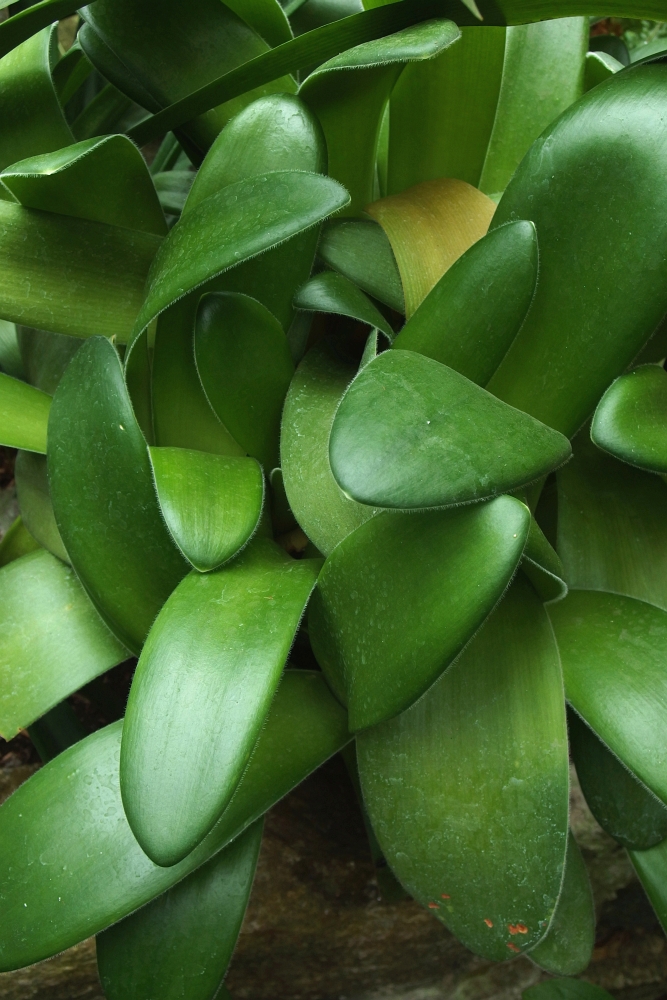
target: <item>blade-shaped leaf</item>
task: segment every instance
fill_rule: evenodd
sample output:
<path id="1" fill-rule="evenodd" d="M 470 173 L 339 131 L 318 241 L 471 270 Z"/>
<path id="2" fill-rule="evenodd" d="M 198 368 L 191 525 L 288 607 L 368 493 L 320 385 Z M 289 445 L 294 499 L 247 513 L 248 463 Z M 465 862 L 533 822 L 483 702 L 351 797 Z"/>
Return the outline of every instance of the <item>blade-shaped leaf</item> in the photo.
<path id="1" fill-rule="evenodd" d="M 113 924 L 170 888 L 213 856 L 349 740 L 345 714 L 332 696 L 320 674 L 301 670 L 286 672 L 245 775 L 229 808 L 205 842 L 177 866 L 167 869 L 154 865 L 140 848 L 127 823 L 120 796 L 118 765 L 122 727 L 121 721 L 90 736 L 39 771 L 0 808 L 0 881 L 6 923 L 0 943 L 0 967 L 3 971 L 22 967 L 57 953 Z"/>
<path id="2" fill-rule="evenodd" d="M 40 549 L 3 567 L 0 571 L 0 733 L 8 740 L 59 702 L 95 677 L 127 658 L 127 651 L 108 631 L 71 570 L 47 551 Z"/>
<path id="3" fill-rule="evenodd" d="M 387 860 L 404 886 L 469 948 L 491 960 L 501 961 L 533 947 L 544 936 L 559 896 L 566 851 L 569 777 L 564 705 L 558 655 L 546 615 L 530 584 L 519 576 L 498 609 L 451 669 L 407 713 L 357 736 L 360 778 L 371 821 Z"/>
<path id="4" fill-rule="evenodd" d="M 659 365 L 645 365 L 616 380 L 605 393 L 596 410 L 591 427 L 591 438 L 598 447 L 633 466 L 652 472 L 667 474 L 667 372 Z"/>
<path id="5" fill-rule="evenodd" d="M 63 561 L 70 562 L 59 533 L 50 497 L 47 473 L 47 461 L 45 456 L 21 450 L 16 457 L 15 473 L 17 496 L 23 520 L 28 530 L 39 543 Z"/>
<path id="6" fill-rule="evenodd" d="M 160 507 L 168 528 L 178 548 L 193 566 L 202 572 L 213 570 L 233 557 L 250 539 L 257 527 L 264 502 L 264 484 L 261 470 L 256 461 L 250 458 L 221 456 L 184 449 L 152 447 L 150 455 Z"/>
<path id="7" fill-rule="evenodd" d="M 382 331 L 390 341 L 394 338 L 393 330 L 383 315 L 361 290 L 358 286 L 343 275 L 332 271 L 324 271 L 307 282 L 297 293 L 294 302 L 299 309 L 345 315 Z"/>
<path id="8" fill-rule="evenodd" d="M 160 514 L 146 443 L 135 419 L 116 350 L 103 338 L 91 338 L 79 349 L 60 383 L 52 404 L 49 426 L 48 472 L 51 497 L 60 534 L 75 570 L 102 617 L 129 648 L 138 653 L 161 606 L 187 570 L 187 565 L 174 545 Z"/>
<path id="9" fill-rule="evenodd" d="M 6 446 L 44 454 L 47 446 L 47 430 L 50 410 L 52 402 L 51 396 L 16 378 L 0 372 L 0 443 Z"/>
<path id="10" fill-rule="evenodd" d="M 224 850 L 149 905 L 99 935 L 96 941 L 97 965 L 106 1000 L 139 1000 L 149 996 L 158 996 L 163 1000 L 211 1000 L 217 994 L 238 936 L 251 889 L 261 842 L 263 824 L 261 820 L 256 822 Z"/>
<path id="11" fill-rule="evenodd" d="M 397 337 L 394 346 L 399 349 L 416 351 L 449 366 L 480 385 L 486 385 L 500 363 L 522 324 L 531 302 L 537 281 L 538 249 L 535 229 L 531 222 L 517 221 L 506 225 L 484 236 L 460 257 L 432 289 Z"/>
<path id="12" fill-rule="evenodd" d="M 529 529 L 530 515 L 523 504 L 511 497 L 501 497 L 490 503 L 446 511 L 404 514 L 382 513 L 357 529 L 336 547 L 322 570 L 309 615 L 309 628 L 314 651 L 336 695 L 348 704 L 352 731 L 374 725 L 401 713 L 426 691 L 458 655 L 498 602 L 517 568 Z"/>
<path id="13" fill-rule="evenodd" d="M 324 227 L 318 248 L 318 254 L 325 263 L 355 283 L 361 289 L 400 313 L 406 312 L 401 279 L 391 245 L 383 229 L 372 220 L 335 220 Z"/>
<path id="14" fill-rule="evenodd" d="M 230 565 L 210 574 L 190 574 L 167 601 L 151 630 L 135 673 L 127 708 L 121 756 L 121 786 L 125 811 L 135 836 L 148 856 L 160 865 L 171 866 L 182 860 L 209 832 L 229 802 L 244 771 L 268 711 L 303 611 L 317 578 L 320 564 L 313 560 L 294 561 L 269 539 L 258 538 Z"/>
<path id="15" fill-rule="evenodd" d="M 335 480 L 347 495 L 363 503 L 402 509 L 443 506 L 484 499 L 529 483 L 564 463 L 571 453 L 568 439 L 528 415 L 508 406 L 449 367 L 415 352 L 391 350 L 379 355 L 359 373 L 343 397 L 331 428 L 330 461 Z"/>

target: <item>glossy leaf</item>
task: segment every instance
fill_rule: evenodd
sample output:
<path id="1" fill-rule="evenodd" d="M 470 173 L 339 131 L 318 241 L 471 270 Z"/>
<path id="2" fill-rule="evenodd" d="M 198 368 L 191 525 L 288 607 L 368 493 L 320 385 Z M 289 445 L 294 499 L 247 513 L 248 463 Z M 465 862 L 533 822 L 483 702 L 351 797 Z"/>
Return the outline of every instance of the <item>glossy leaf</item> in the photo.
<path id="1" fill-rule="evenodd" d="M 17 496 L 23 520 L 29 532 L 38 542 L 64 562 L 69 562 L 69 558 L 63 544 L 56 522 L 50 497 L 47 473 L 47 461 L 45 456 L 24 451 L 19 451 L 15 465 L 15 473 Z"/>
<path id="2" fill-rule="evenodd" d="M 382 331 L 391 342 L 394 336 L 392 328 L 382 314 L 357 285 L 341 274 L 330 271 L 324 271 L 314 277 L 297 292 L 294 302 L 299 309 L 345 315 Z"/>
<path id="3" fill-rule="evenodd" d="M 324 226 L 317 252 L 324 262 L 350 280 L 367 293 L 400 313 L 406 312 L 401 279 L 391 245 L 382 228 L 372 220 L 336 220 Z"/>
<path id="4" fill-rule="evenodd" d="M 281 464 L 288 501 L 296 519 L 307 535 L 324 555 L 328 555 L 339 542 L 376 513 L 375 508 L 359 504 L 345 496 L 333 477 L 329 461 L 329 442 L 331 428 L 340 400 L 355 374 L 355 367 L 336 354 L 334 348 L 325 344 L 319 344 L 310 350 L 297 369 L 285 401 L 281 437 Z"/>
<path id="5" fill-rule="evenodd" d="M 584 92 L 587 92 L 595 86 L 606 81 L 610 77 L 623 68 L 623 64 L 619 62 L 612 56 L 604 52 L 588 52 L 585 61 L 584 84 Z"/>
<path id="6" fill-rule="evenodd" d="M 562 599 L 568 591 L 563 564 L 534 517 L 532 517 L 526 545 L 523 553 L 522 570 L 528 577 L 543 601 L 548 602 Z"/>
<path id="7" fill-rule="evenodd" d="M 667 311 L 667 225 L 656 225 L 653 206 L 664 197 L 666 178 L 664 169 L 665 145 L 660 126 L 667 92 L 667 75 L 660 66 L 645 66 L 623 72 L 586 94 L 535 142 L 511 182 L 494 216 L 494 227 L 527 215 L 535 223 L 540 247 L 540 278 L 530 314 L 488 387 L 496 395 L 570 436 L 586 419 L 613 378 L 631 362 Z M 618 142 L 618 113 L 628 122 L 621 146 Z M 604 285 L 610 293 L 601 297 L 596 290 Z M 620 242 L 618 232 L 628 234 Z"/>
<path id="8" fill-rule="evenodd" d="M 52 397 L 22 381 L 0 372 L 0 444 L 7 446 L 45 454 L 47 444 L 47 429 Z"/>
<path id="9" fill-rule="evenodd" d="M 568 720 L 571 751 L 582 790 L 591 811 L 602 828 L 626 848 L 644 850 L 654 846 L 667 838 L 667 809 L 601 741 L 576 713 L 570 712 Z"/>
<path id="10" fill-rule="evenodd" d="M 261 470 L 256 462 L 249 458 L 220 456 L 183 449 L 154 447 L 149 450 L 161 510 L 175 543 L 188 561 L 201 572 L 211 571 L 230 559 L 249 541 L 257 526 L 264 502 L 264 484 Z"/>
<path id="11" fill-rule="evenodd" d="M 67 17 L 77 11 L 70 0 L 42 0 L 20 11 L 0 25 L 0 55 L 4 55 L 41 30 L 50 25 L 57 19 Z M 1 7 L 7 7 L 10 3 L 2 3 Z"/>
<path id="12" fill-rule="evenodd" d="M 309 630 L 314 652 L 335 694 L 348 704 L 351 731 L 373 726 L 405 710 L 430 687 L 459 654 L 499 601 L 517 568 L 529 529 L 530 517 L 525 505 L 510 497 L 501 497 L 490 503 L 447 511 L 401 514 L 385 512 L 370 520 L 341 542 L 326 560 L 309 613 Z"/>
<path id="13" fill-rule="evenodd" d="M 659 365 L 645 365 L 616 380 L 605 393 L 596 410 L 591 427 L 591 438 L 598 447 L 633 466 L 652 472 L 667 474 L 667 372 Z"/>
<path id="14" fill-rule="evenodd" d="M 280 422 L 284 400 L 295 370 L 287 340 L 278 320 L 259 301 L 235 292 L 205 296 L 200 303 L 195 324 L 194 349 L 198 373 L 208 400 L 217 416 L 245 452 L 253 456 L 269 471 L 279 464 Z"/>
<path id="15" fill-rule="evenodd" d="M 261 36 L 270 46 L 275 47 L 292 39 L 293 35 L 288 17 L 279 0 L 232 0 L 227 5 L 233 10 Z"/>
<path id="16" fill-rule="evenodd" d="M 611 995 L 605 990 L 584 980 L 578 979 L 550 979 L 537 984 L 524 991 L 522 995 L 523 1000 L 612 1000 Z"/>
<path id="17" fill-rule="evenodd" d="M 272 704 L 270 714 L 232 804 L 207 840 L 180 864 L 166 870 L 153 864 L 140 848 L 127 823 L 120 796 L 118 765 L 122 727 L 121 721 L 90 736 L 34 775 L 0 809 L 0 880 L 6 924 L 0 943 L 0 968 L 4 971 L 21 967 L 54 955 L 125 917 L 170 888 L 213 856 L 349 740 L 345 716 L 318 673 L 288 670 Z"/>
<path id="18" fill-rule="evenodd" d="M 0 615 L 1 619 L 0 652 L 1 695 L 0 700 L 0 732 L 5 739 L 9 739 L 70 694 L 106 670 L 127 658 L 127 651 L 110 633 L 99 617 L 71 569 L 44 550 L 38 550 L 12 562 L 0 570 Z"/>
<path id="19" fill-rule="evenodd" d="M 332 425 L 329 454 L 334 477 L 345 494 L 363 503 L 402 509 L 444 506 L 485 499 L 529 483 L 564 463 L 570 455 L 570 443 L 561 435 L 523 413 L 509 407 L 450 368 L 414 352 L 391 350 L 378 356 L 360 372 L 343 397 Z"/>
<path id="20" fill-rule="evenodd" d="M 261 842 L 263 822 L 257 821 L 224 850 L 149 905 L 99 935 L 96 942 L 98 971 L 107 1000 L 128 1000 L 158 996 L 164 1000 L 211 1000 L 217 994 L 239 933 L 251 889 Z"/>
<path id="21" fill-rule="evenodd" d="M 544 937 L 559 896 L 566 850 L 568 806 L 568 760 L 562 688 L 557 651 L 545 612 L 529 584 L 519 576 L 500 606 L 457 661 L 420 701 L 396 718 L 357 736 L 360 778 L 371 821 L 387 860 L 404 886 L 471 949 L 489 959 L 503 961 L 531 948 Z"/>
<path id="22" fill-rule="evenodd" d="M 367 207 L 367 211 L 382 226 L 388 237 L 396 258 L 405 295 L 406 315 L 409 319 L 442 276 L 463 253 L 486 233 L 495 211 L 494 203 L 474 187 L 462 181 L 449 178 L 441 178 L 420 184 L 403 192 L 378 201 Z"/>
<path id="23" fill-rule="evenodd" d="M 72 360 L 56 392 L 50 415 L 48 465 L 50 491 L 58 527 L 72 564 L 98 611 L 110 627 L 133 652 L 138 652 L 161 606 L 187 570 L 187 565 L 173 544 L 160 513 L 146 444 L 133 414 L 117 353 L 109 342 L 99 337 L 86 342 Z"/>
<path id="24" fill-rule="evenodd" d="M 47 332 L 20 325 L 17 329 L 17 341 L 25 380 L 47 394 L 53 395 L 62 376 L 73 356 L 82 345 L 82 338 Z"/>
<path id="25" fill-rule="evenodd" d="M 269 539 L 258 538 L 230 565 L 208 575 L 189 574 L 166 603 L 151 630 L 136 671 L 128 703 L 121 756 L 121 788 L 126 816 L 145 853 L 158 864 L 170 867 L 183 859 L 209 832 L 229 802 L 246 767 L 267 714 L 304 609 L 317 578 L 319 563 L 313 560 L 294 561 Z"/>
<path id="26" fill-rule="evenodd" d="M 5 566 L 17 559 L 42 547 L 26 528 L 20 515 L 12 523 L 5 533 L 0 543 L 0 567 Z"/>
<path id="27" fill-rule="evenodd" d="M 538 250 L 535 229 L 531 222 L 520 221 L 507 224 L 483 237 L 461 256 L 435 285 L 397 337 L 394 346 L 399 349 L 416 351 L 449 366 L 476 383 L 484 385 L 489 381 L 516 335 L 528 311 L 537 282 Z"/>
<path id="28" fill-rule="evenodd" d="M 568 842 L 563 880 L 557 906 L 546 936 L 530 953 L 530 959 L 548 972 L 564 975 L 575 975 L 584 971 L 590 963 L 595 941 L 595 914 L 594 903 L 586 867 L 576 842 L 570 831 Z"/>

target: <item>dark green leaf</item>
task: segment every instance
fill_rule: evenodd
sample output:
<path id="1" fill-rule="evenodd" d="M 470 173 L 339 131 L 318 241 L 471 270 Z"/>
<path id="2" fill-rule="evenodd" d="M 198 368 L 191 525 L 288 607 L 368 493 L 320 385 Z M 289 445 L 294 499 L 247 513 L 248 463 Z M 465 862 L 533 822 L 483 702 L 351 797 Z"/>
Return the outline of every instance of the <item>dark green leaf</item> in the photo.
<path id="1" fill-rule="evenodd" d="M 630 858 L 653 908 L 664 930 L 667 926 L 667 840 L 663 840 L 660 844 L 648 850 L 642 851 L 629 851 Z"/>
<path id="2" fill-rule="evenodd" d="M 341 274 L 329 271 L 325 271 L 314 277 L 297 292 L 294 302 L 298 309 L 345 315 L 382 331 L 391 342 L 394 336 L 392 328 L 382 314 L 357 285 Z"/>
<path id="3" fill-rule="evenodd" d="M 47 461 L 45 456 L 25 451 L 19 451 L 15 465 L 15 473 L 17 496 L 23 520 L 29 532 L 39 543 L 63 561 L 69 562 L 55 519 L 50 497 L 47 473 Z"/>
<path id="4" fill-rule="evenodd" d="M 318 254 L 323 261 L 371 295 L 400 313 L 405 313 L 405 307 L 401 279 L 391 245 L 382 228 L 373 220 L 335 220 L 324 227 L 318 249 Z"/>
<path id="5" fill-rule="evenodd" d="M 5 446 L 46 454 L 48 421 L 52 401 L 50 396 L 28 384 L 3 373 L 0 373 L 0 443 Z"/>
<path id="6" fill-rule="evenodd" d="M 561 599 L 568 593 L 563 564 L 541 529 L 533 516 L 523 554 L 522 569 L 530 580 L 543 601 L 549 602 Z"/>
<path id="7" fill-rule="evenodd" d="M 163 209 L 167 213 L 180 216 L 196 175 L 191 171 L 183 171 L 171 170 L 161 173 L 157 173 L 153 175 L 154 184 Z"/>
<path id="8" fill-rule="evenodd" d="M 524 991 L 522 995 L 523 1000 L 614 1000 L 607 991 L 584 980 L 568 979 L 554 979 L 542 982 Z"/>
<path id="9" fill-rule="evenodd" d="M 262 37 L 272 47 L 276 46 L 290 40 L 293 36 L 288 17 L 286 13 L 278 0 L 229 0 L 227 5 L 234 11 Z"/>
<path id="10" fill-rule="evenodd" d="M 29 726 L 28 730 L 29 736 L 43 763 L 47 763 L 68 748 L 86 737 L 88 733 L 68 702 L 63 701 Z"/>
<path id="11" fill-rule="evenodd" d="M 17 329 L 17 339 L 23 371 L 26 381 L 42 391 L 53 395 L 61 378 L 71 359 L 82 344 L 81 337 L 71 337 L 63 334 L 51 333 L 20 325 Z"/>
<path id="12" fill-rule="evenodd" d="M 598 447 L 633 466 L 652 472 L 667 474 L 667 372 L 659 365 L 645 365 L 616 380 L 607 391 L 598 405 L 591 426 L 591 438 Z"/>
<path id="13" fill-rule="evenodd" d="M 30 380 L 26 379 L 26 375 L 21 357 L 18 340 L 18 333 L 15 324 L 0 319 L 0 368 L 4 373 L 16 378 Z"/>

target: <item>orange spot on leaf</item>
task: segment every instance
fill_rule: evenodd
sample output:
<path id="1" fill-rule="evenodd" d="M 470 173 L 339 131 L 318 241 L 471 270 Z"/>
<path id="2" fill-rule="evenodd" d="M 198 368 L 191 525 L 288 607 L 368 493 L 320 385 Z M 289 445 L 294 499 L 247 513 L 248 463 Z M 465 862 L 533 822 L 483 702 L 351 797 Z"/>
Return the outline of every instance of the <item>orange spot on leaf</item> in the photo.
<path id="1" fill-rule="evenodd" d="M 484 921 L 485 924 L 490 928 L 494 927 L 493 926 L 493 922 L 488 918 L 485 918 Z"/>
<path id="2" fill-rule="evenodd" d="M 508 924 L 508 927 L 509 933 L 513 935 L 519 933 L 518 928 L 516 925 L 512 924 Z"/>
<path id="3" fill-rule="evenodd" d="M 432 909 L 439 909 L 439 904 L 435 902 L 428 902 L 428 907 Z"/>
<path id="4" fill-rule="evenodd" d="M 508 942 L 507 945 L 508 949 L 516 953 L 520 953 L 520 949 L 512 942 Z"/>
<path id="5" fill-rule="evenodd" d="M 516 925 L 516 931 L 521 934 L 527 934 L 528 932 L 528 928 L 525 924 L 521 923 L 520 923 Z"/>
<path id="6" fill-rule="evenodd" d="M 450 895 L 446 894 L 441 894 L 441 898 L 444 899 L 449 899 L 451 898 Z"/>

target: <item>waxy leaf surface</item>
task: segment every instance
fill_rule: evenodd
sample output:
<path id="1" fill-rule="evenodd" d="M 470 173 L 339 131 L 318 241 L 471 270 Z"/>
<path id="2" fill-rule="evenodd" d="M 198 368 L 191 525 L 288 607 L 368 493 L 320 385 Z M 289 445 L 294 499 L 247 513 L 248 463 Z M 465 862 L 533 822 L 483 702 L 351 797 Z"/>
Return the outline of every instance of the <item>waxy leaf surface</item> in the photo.
<path id="1" fill-rule="evenodd" d="M 6 447 L 17 448 L 42 454 L 46 453 L 48 420 L 52 401 L 51 396 L 20 380 L 0 372 L 0 443 Z"/>
<path id="2" fill-rule="evenodd" d="M 389 340 L 393 340 L 393 330 L 383 315 L 357 285 L 343 275 L 332 271 L 325 271 L 312 278 L 297 293 L 294 302 L 299 309 L 344 315 L 357 320 L 383 332 Z"/>
<path id="3" fill-rule="evenodd" d="M 616 380 L 605 393 L 596 410 L 591 427 L 591 438 L 598 447 L 633 466 L 652 472 L 667 474 L 667 372 L 659 365 L 645 365 Z"/>
<path id="4" fill-rule="evenodd" d="M 568 591 L 563 564 L 534 517 L 531 517 L 531 524 L 523 554 L 522 569 L 533 585 L 535 589 L 544 602 L 549 602 L 561 599 L 566 595 Z"/>
<path id="5" fill-rule="evenodd" d="M 334 221 L 324 226 L 317 253 L 325 263 L 355 283 L 361 289 L 400 313 L 406 312 L 401 278 L 391 245 L 383 229 L 373 220 L 341 220 Z"/>

